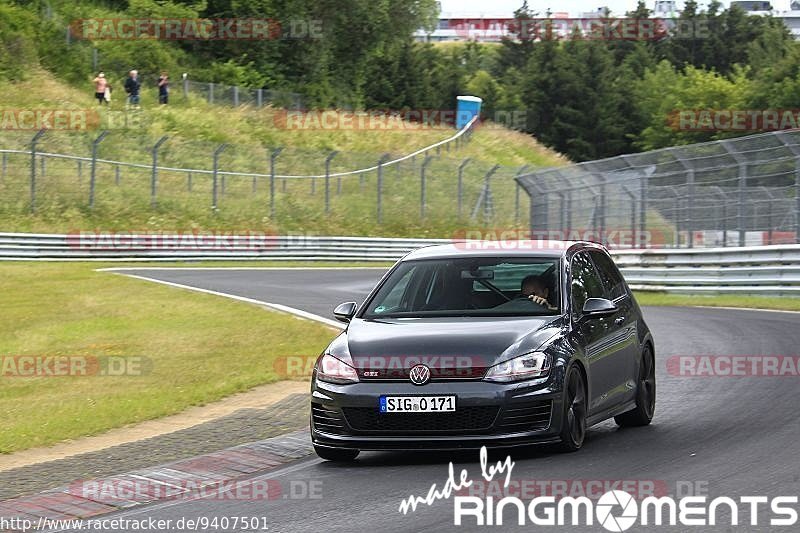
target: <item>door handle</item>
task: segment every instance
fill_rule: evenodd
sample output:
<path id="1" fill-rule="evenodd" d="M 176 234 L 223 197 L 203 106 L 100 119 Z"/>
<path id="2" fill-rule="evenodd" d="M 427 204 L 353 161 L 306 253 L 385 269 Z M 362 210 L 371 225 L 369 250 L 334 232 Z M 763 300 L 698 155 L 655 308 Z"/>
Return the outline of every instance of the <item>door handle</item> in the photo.
<path id="1" fill-rule="evenodd" d="M 620 325 L 624 323 L 626 319 L 626 317 L 619 317 L 614 320 L 614 324 L 616 325 Z"/>

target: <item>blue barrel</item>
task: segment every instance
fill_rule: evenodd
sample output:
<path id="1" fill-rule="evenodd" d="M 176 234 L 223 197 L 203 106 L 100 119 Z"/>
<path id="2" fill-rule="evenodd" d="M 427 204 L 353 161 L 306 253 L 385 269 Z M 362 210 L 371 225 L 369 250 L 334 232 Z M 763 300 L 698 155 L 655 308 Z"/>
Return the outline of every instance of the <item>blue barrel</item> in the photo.
<path id="1" fill-rule="evenodd" d="M 482 100 L 480 97 L 470 96 L 457 96 L 456 123 L 456 127 L 459 131 L 465 126 L 476 116 L 480 115 Z"/>

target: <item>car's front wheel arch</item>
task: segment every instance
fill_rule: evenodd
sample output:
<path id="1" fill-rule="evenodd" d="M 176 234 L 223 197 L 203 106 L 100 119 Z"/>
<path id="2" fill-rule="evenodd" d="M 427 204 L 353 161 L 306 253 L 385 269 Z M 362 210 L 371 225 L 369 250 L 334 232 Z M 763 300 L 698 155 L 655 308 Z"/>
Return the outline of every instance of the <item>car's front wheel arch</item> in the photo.
<path id="1" fill-rule="evenodd" d="M 561 451 L 570 452 L 576 451 L 582 447 L 586 437 L 588 413 L 588 387 L 585 369 L 581 363 L 575 361 L 566 368 L 564 375 L 562 402 L 561 408 L 560 433 L 561 442 L 558 447 Z"/>

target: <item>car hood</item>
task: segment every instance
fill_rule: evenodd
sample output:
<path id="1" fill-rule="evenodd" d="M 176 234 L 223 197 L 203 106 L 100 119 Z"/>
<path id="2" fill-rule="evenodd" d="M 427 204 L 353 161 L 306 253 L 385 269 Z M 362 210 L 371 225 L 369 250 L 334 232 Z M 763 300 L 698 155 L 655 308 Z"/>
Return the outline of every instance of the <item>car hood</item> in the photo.
<path id="1" fill-rule="evenodd" d="M 388 379 L 406 378 L 411 367 L 423 363 L 430 368 L 432 379 L 453 378 L 481 378 L 488 367 L 537 349 L 560 330 L 563 322 L 560 316 L 537 316 L 533 317 L 479 317 L 351 320 L 346 333 L 347 345 L 353 363 L 361 378 Z"/>

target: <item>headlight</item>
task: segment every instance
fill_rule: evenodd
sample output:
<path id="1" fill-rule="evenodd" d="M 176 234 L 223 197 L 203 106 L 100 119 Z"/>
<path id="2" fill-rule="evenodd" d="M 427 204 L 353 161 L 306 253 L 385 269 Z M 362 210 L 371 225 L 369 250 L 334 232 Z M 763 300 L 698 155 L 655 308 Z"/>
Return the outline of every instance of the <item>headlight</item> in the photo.
<path id="1" fill-rule="evenodd" d="M 322 381 L 339 384 L 359 382 L 356 370 L 351 366 L 329 354 L 323 354 L 319 359 L 316 366 L 317 374 L 317 378 Z"/>
<path id="2" fill-rule="evenodd" d="M 493 366 L 489 368 L 484 378 L 486 381 L 501 382 L 511 382 L 542 377 L 547 376 L 550 370 L 551 360 L 549 355 L 541 352 L 534 352 L 517 357 Z"/>

